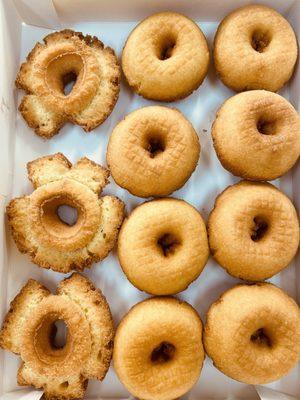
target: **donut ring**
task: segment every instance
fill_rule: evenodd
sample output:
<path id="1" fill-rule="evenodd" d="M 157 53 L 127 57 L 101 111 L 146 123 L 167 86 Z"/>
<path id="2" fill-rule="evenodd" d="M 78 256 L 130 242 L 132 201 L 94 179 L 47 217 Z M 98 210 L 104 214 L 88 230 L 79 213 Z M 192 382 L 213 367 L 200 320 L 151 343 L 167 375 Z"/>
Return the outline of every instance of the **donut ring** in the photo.
<path id="1" fill-rule="evenodd" d="M 209 52 L 206 40 L 200 28 L 190 19 L 180 14 L 172 12 L 162 12 L 150 16 L 144 20 L 132 31 L 125 44 L 122 56 L 122 68 L 128 83 L 136 93 L 148 99 L 170 102 L 185 98 L 200 86 L 207 73 L 209 62 Z"/>
<path id="2" fill-rule="evenodd" d="M 298 50 L 295 34 L 291 26 L 285 18 L 273 9 L 262 5 L 249 5 L 238 9 L 229 14 L 221 23 L 218 28 L 214 41 L 214 52 L 213 52 L 215 67 L 220 78 L 224 84 L 237 92 L 254 89 L 263 89 L 276 92 L 290 79 L 294 69 L 297 58 Z"/>
<path id="3" fill-rule="evenodd" d="M 7 209 L 8 221 L 11 226 L 13 237 L 19 250 L 30 255 L 33 262 L 42 267 L 65 273 L 73 269 L 81 270 L 86 267 L 105 258 L 116 242 L 119 229 L 124 217 L 124 204 L 117 198 L 110 196 L 98 197 L 98 193 L 102 191 L 108 181 L 109 171 L 86 158 L 82 158 L 73 166 L 62 153 L 43 157 L 28 163 L 28 175 L 35 188 L 34 192 L 30 195 L 14 199 L 9 203 Z M 69 225 L 60 219 L 57 213 L 58 208 L 63 205 L 67 205 L 77 209 L 77 220 L 73 225 Z"/>
<path id="4" fill-rule="evenodd" d="M 134 306 L 122 320 L 116 332 L 113 356 L 114 362 L 114 367 L 119 378 L 126 388 L 136 397 L 140 399 L 157 400 L 170 400 L 178 398 L 187 392 L 196 382 L 201 372 L 204 356 L 202 341 L 202 323 L 197 313 L 189 304 L 173 298 L 164 297 L 148 299 Z"/>
<path id="5" fill-rule="evenodd" d="M 254 285 L 238 285 L 227 291 L 215 302 L 211 306 L 207 314 L 206 324 L 204 330 L 204 345 L 206 352 L 213 361 L 214 365 L 226 375 L 236 380 L 249 384 L 264 384 L 279 379 L 290 371 L 300 359 L 300 312 L 297 303 L 283 291 L 272 284 L 261 283 Z"/>
<path id="6" fill-rule="evenodd" d="M 299 222 L 297 213 L 290 199 L 269 183 L 258 183 L 243 181 L 226 189 L 216 200 L 214 208 L 209 217 L 208 224 L 208 232 L 210 249 L 213 256 L 220 265 L 230 274 L 238 278 L 253 281 L 264 280 L 278 273 L 289 264 L 294 257 L 299 246 Z"/>
<path id="7" fill-rule="evenodd" d="M 74 274 L 60 283 L 55 296 L 37 281 L 30 279 L 13 301 L 0 332 L 0 346 L 19 355 L 23 362 L 19 368 L 18 375 L 18 385 L 28 385 L 44 389 L 46 399 L 64 399 L 83 398 L 89 378 L 103 380 L 109 367 L 112 354 L 112 345 L 114 333 L 113 323 L 109 307 L 103 294 L 94 287 L 88 279 L 78 274 Z M 54 341 L 56 331 L 55 322 L 64 321 L 68 331 L 65 346 L 57 348 Z"/>
<path id="8" fill-rule="evenodd" d="M 162 295 L 177 293 L 187 288 L 189 284 L 197 278 L 206 264 L 209 254 L 208 242 L 205 224 L 200 214 L 194 207 L 182 200 L 167 198 L 144 203 L 136 208 L 124 223 L 119 234 L 118 245 L 118 255 L 121 267 L 131 283 L 139 289 L 151 294 Z"/>
<path id="9" fill-rule="evenodd" d="M 255 90 L 237 94 L 226 101 L 219 110 L 212 128 L 213 143 L 218 157 L 224 168 L 237 176 L 252 180 L 273 180 L 287 172 L 296 162 L 300 154 L 300 117 L 292 105 L 284 98 L 275 93 L 259 90 Z"/>
<path id="10" fill-rule="evenodd" d="M 131 193 L 139 197 L 166 196 L 184 185 L 195 169 L 199 158 L 200 146 L 198 136 L 190 122 L 178 110 L 160 106 L 152 106 L 139 109 L 127 115 L 114 129 L 110 137 L 107 153 L 107 163 L 114 179 L 118 185 L 126 189 Z"/>
<path id="11" fill-rule="evenodd" d="M 118 98 L 119 92 L 120 70 L 114 51 L 110 47 L 105 48 L 102 42 L 95 37 L 85 36 L 81 33 L 70 30 L 65 30 L 48 35 L 44 39 L 45 44 L 37 43 L 28 56 L 26 62 L 22 64 L 16 80 L 17 87 L 26 91 L 19 108 L 22 115 L 29 127 L 34 128 L 36 134 L 49 139 L 58 132 L 65 122 L 69 121 L 80 126 L 86 131 L 91 131 L 106 120 L 112 111 Z M 65 85 L 71 81 L 76 81 L 70 94 L 64 94 Z"/>

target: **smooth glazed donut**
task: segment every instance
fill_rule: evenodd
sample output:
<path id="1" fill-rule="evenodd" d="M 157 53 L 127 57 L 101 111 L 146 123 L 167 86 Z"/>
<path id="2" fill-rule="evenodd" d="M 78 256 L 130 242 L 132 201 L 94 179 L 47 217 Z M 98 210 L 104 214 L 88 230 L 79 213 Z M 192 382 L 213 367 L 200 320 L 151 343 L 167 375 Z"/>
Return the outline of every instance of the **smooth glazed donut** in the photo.
<path id="1" fill-rule="evenodd" d="M 212 137 L 217 155 L 224 168 L 228 170 L 235 175 L 251 180 L 273 180 L 287 172 L 296 162 L 300 154 L 300 117 L 292 105 L 284 98 L 277 94 L 261 90 L 255 90 L 238 94 L 228 99 L 219 110 L 212 128 Z"/>
<path id="2" fill-rule="evenodd" d="M 288 197 L 271 184 L 243 181 L 239 183 L 229 187 L 217 197 L 214 208 L 209 217 L 208 224 L 208 231 L 210 250 L 217 262 L 230 274 L 238 278 L 253 281 L 264 280 L 278 273 L 290 263 L 296 254 L 299 244 L 299 222 L 297 212 Z"/>
<path id="3" fill-rule="evenodd" d="M 234 379 L 249 384 L 263 384 L 277 380 L 288 373 L 297 363 L 300 358 L 300 312 L 297 303 L 283 291 L 272 284 L 261 283 L 254 285 L 238 285 L 227 291 L 215 302 L 211 306 L 207 314 L 206 324 L 204 330 L 204 345 L 206 352 L 213 361 L 214 365 L 225 374 Z"/>
<path id="4" fill-rule="evenodd" d="M 60 283 L 55 295 L 35 280 L 30 279 L 13 301 L 0 332 L 0 346 L 15 353 L 20 355 L 23 362 L 19 368 L 17 379 L 19 385 L 30 385 L 44 390 L 46 399 L 72 399 L 83 398 L 89 379 L 103 380 L 109 367 L 112 353 L 114 330 L 110 310 L 105 298 L 100 291 L 95 288 L 88 279 L 78 274 L 74 274 Z M 56 328 L 55 323 L 63 320 L 67 329 L 66 343 L 62 347 L 57 347 L 55 342 Z"/>
<path id="5" fill-rule="evenodd" d="M 200 145 L 198 137 L 192 125 L 178 110 L 160 106 L 151 106 L 139 109 L 129 114 L 114 128 L 108 145 L 107 156 L 107 163 L 114 179 L 118 185 L 126 189 L 131 193 L 139 197 L 166 196 L 181 187 L 189 178 L 197 165 L 200 152 Z"/>
<path id="6" fill-rule="evenodd" d="M 26 90 L 26 94 L 23 98 L 19 108 L 20 112 L 27 123 L 37 134 L 46 138 L 50 138 L 57 133 L 64 123 L 68 121 L 79 125 L 86 131 L 90 131 L 105 121 L 112 111 L 118 98 L 119 92 L 120 70 L 114 51 L 110 47 L 105 48 L 102 42 L 95 37 L 85 36 L 81 33 L 70 30 L 64 30 L 47 35 L 44 39 L 45 44 L 37 43 L 28 56 L 26 62 L 22 64 L 16 80 L 16 87 Z M 70 94 L 65 94 L 65 86 L 71 82 L 75 82 Z"/>
<path id="7" fill-rule="evenodd" d="M 73 269 L 81 270 L 86 267 L 105 258 L 116 242 L 119 229 L 124 217 L 124 204 L 118 198 L 111 196 L 97 197 L 108 182 L 109 171 L 87 158 L 80 159 L 76 164 L 72 165 L 62 153 L 43 157 L 28 163 L 28 175 L 35 189 L 32 194 L 11 200 L 7 208 L 8 221 L 12 229 L 12 234 L 19 250 L 23 253 L 28 253 L 34 263 L 44 268 L 50 268 L 56 271 L 66 273 Z M 67 205 L 77 210 L 77 221 L 70 225 L 59 217 L 57 213 L 60 206 Z"/>
<path id="8" fill-rule="evenodd" d="M 200 214 L 194 207 L 182 200 L 167 198 L 144 203 L 136 208 L 124 223 L 121 229 L 118 241 L 118 257 L 123 270 L 130 282 L 139 289 L 149 293 L 159 295 L 174 294 L 187 288 L 189 284 L 197 278 L 206 264 L 209 254 L 207 235 L 205 224 Z"/>
<path id="9" fill-rule="evenodd" d="M 187 392 L 196 382 L 201 372 L 204 356 L 202 341 L 202 323 L 197 313 L 189 304 L 170 297 L 148 299 L 134 306 L 122 320 L 116 332 L 115 342 L 113 355 L 114 367 L 119 378 L 126 388 L 137 398 L 151 400 L 172 400 L 178 398 Z"/>
<path id="10" fill-rule="evenodd" d="M 174 101 L 186 97 L 201 85 L 207 73 L 209 62 L 209 52 L 206 40 L 200 28 L 190 19 L 180 14 L 172 12 L 163 12 L 152 15 L 141 22 L 130 34 L 123 50 L 122 59 L 122 68 L 128 82 L 135 92 L 146 98 L 161 101 Z"/>
<path id="11" fill-rule="evenodd" d="M 278 91 L 290 78 L 293 72 L 297 57 L 298 52 L 295 34 L 291 26 L 286 19 L 273 9 L 262 5 L 249 5 L 238 9 L 229 14 L 220 24 L 217 31 L 214 42 L 214 59 L 215 67 L 220 78 L 225 85 L 236 91 L 241 91 L 253 89 L 264 89 L 272 91 Z"/>

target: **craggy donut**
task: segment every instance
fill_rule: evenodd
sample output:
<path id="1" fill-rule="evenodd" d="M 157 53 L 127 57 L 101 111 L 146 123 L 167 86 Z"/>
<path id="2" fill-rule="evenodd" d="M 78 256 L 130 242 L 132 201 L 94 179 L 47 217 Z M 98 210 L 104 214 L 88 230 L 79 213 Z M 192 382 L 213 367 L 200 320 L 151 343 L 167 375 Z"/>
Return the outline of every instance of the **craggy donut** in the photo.
<path id="1" fill-rule="evenodd" d="M 299 244 L 299 223 L 297 213 L 290 199 L 271 184 L 244 181 L 229 187 L 217 197 L 214 208 L 209 217 L 208 226 L 209 243 L 211 252 L 215 259 L 227 272 L 235 277 L 251 281 L 257 281 L 266 279 L 276 274 L 288 265 L 296 254 Z"/>
<path id="2" fill-rule="evenodd" d="M 16 86 L 25 90 L 27 94 L 23 98 L 19 108 L 22 115 L 29 126 L 34 129 L 37 134 L 46 138 L 50 138 L 57 133 L 64 123 L 68 121 L 80 125 L 86 132 L 94 129 L 108 117 L 112 111 L 118 98 L 119 92 L 120 68 L 114 52 L 111 48 L 105 47 L 101 41 L 94 37 L 70 30 L 65 30 L 48 35 L 44 39 L 45 44 L 37 43 L 28 56 L 26 62 L 22 64 L 16 80 Z M 65 94 L 64 89 L 66 84 L 76 81 L 70 94 Z"/>
<path id="3" fill-rule="evenodd" d="M 135 92 L 146 98 L 161 101 L 174 101 L 186 97 L 200 86 L 207 73 L 209 62 L 209 52 L 206 40 L 200 28 L 190 19 L 180 14 L 172 12 L 161 12 L 144 19 L 131 33 L 124 47 L 122 57 L 122 68 L 128 82 Z"/>
<path id="4" fill-rule="evenodd" d="M 241 91 L 253 89 L 264 89 L 272 91 L 278 91 L 290 78 L 293 72 L 298 53 L 296 37 L 292 28 L 288 21 L 277 12 L 271 8 L 261 5 L 250 5 L 240 8 L 229 14 L 221 23 L 218 28 L 214 41 L 214 59 L 215 67 L 220 78 L 225 85 L 236 91 Z"/>
<path id="5" fill-rule="evenodd" d="M 73 269 L 81 270 L 86 267 L 105 258 L 116 242 L 119 228 L 124 218 L 124 204 L 114 196 L 97 197 L 108 182 L 109 171 L 87 158 L 82 158 L 73 166 L 63 154 L 58 153 L 53 155 L 43 157 L 27 164 L 28 175 L 35 189 L 31 195 L 21 197 L 12 200 L 7 207 L 8 220 L 12 230 L 12 234 L 18 248 L 23 253 L 28 253 L 34 263 L 44 268 L 50 268 L 56 271 L 66 273 Z M 77 210 L 77 220 L 72 226 L 61 220 L 57 213 L 61 205 L 68 205 Z"/>
<path id="6" fill-rule="evenodd" d="M 197 165 L 200 152 L 200 144 L 197 134 L 189 121 L 178 110 L 160 106 L 152 106 L 139 109 L 129 114 L 114 128 L 108 145 L 107 156 L 107 164 L 116 183 L 138 197 L 160 196 L 166 196 L 182 186 L 189 178 Z"/>
<path id="7" fill-rule="evenodd" d="M 189 304 L 170 297 L 148 299 L 134 306 L 122 320 L 116 332 L 113 356 L 115 370 L 119 378 L 126 388 L 136 397 L 140 399 L 157 400 L 170 400 L 177 399 L 188 391 L 196 382 L 201 372 L 204 356 L 202 341 L 202 323 L 196 311 Z"/>
<path id="8" fill-rule="evenodd" d="M 144 203 L 136 208 L 124 223 L 119 234 L 118 245 L 118 255 L 121 266 L 129 281 L 139 289 L 149 293 L 159 295 L 174 294 L 187 288 L 189 284 L 197 278 L 206 264 L 209 254 L 206 226 L 200 214 L 194 207 L 182 200 L 166 198 Z"/>
<path id="9" fill-rule="evenodd" d="M 286 173 L 296 162 L 300 154 L 300 116 L 289 102 L 278 94 L 261 90 L 255 90 L 238 94 L 228 99 L 219 110 L 212 128 L 212 134 L 215 150 L 220 161 L 225 168 L 235 175 L 251 180 L 272 180 Z"/>
<path id="10" fill-rule="evenodd" d="M 112 353 L 114 330 L 110 310 L 105 298 L 100 291 L 96 289 L 88 279 L 78 274 L 74 274 L 60 283 L 55 295 L 35 280 L 30 279 L 13 301 L 0 332 L 0 346 L 19 355 L 23 362 L 19 368 L 17 379 L 19 385 L 29 385 L 39 388 L 43 388 L 46 399 L 72 399 L 83 398 L 89 378 L 103 380 L 109 367 Z M 61 348 L 55 344 L 56 327 L 54 322 L 63 321 L 67 329 L 66 343 Z"/>
<path id="11" fill-rule="evenodd" d="M 262 283 L 253 285 L 238 285 L 225 292 L 217 301 L 212 304 L 207 314 L 206 324 L 204 330 L 204 345 L 206 352 L 213 361 L 214 365 L 225 374 L 234 379 L 249 384 L 263 384 L 277 380 L 288 373 L 297 363 L 300 358 L 300 312 L 297 303 L 282 290 L 271 284 Z"/>

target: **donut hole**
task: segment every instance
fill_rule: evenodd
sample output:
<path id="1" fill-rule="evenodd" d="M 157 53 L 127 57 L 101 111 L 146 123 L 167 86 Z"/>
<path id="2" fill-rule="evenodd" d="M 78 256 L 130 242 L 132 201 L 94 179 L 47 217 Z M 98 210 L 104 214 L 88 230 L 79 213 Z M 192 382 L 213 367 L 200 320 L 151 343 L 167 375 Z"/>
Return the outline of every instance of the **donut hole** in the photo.
<path id="1" fill-rule="evenodd" d="M 164 257 L 168 257 L 174 254 L 177 250 L 181 243 L 181 241 L 175 235 L 167 233 L 163 235 L 157 240 L 157 244 L 160 250 Z"/>
<path id="2" fill-rule="evenodd" d="M 51 324 L 51 330 L 49 338 L 50 344 L 53 349 L 61 349 L 65 347 L 67 341 L 68 329 L 66 323 L 62 320 L 58 320 Z"/>
<path id="3" fill-rule="evenodd" d="M 259 133 L 263 135 L 271 135 L 275 134 L 276 130 L 276 125 L 274 121 L 270 121 L 261 119 L 259 119 L 256 126 Z"/>
<path id="4" fill-rule="evenodd" d="M 78 212 L 76 208 L 68 205 L 62 205 L 58 206 L 56 211 L 57 215 L 62 222 L 70 226 L 71 226 L 75 225 L 78 219 Z"/>
<path id="5" fill-rule="evenodd" d="M 253 218 L 253 225 L 251 231 L 252 231 L 251 236 L 252 241 L 257 242 L 261 240 L 265 235 L 268 229 L 268 224 L 266 220 L 261 217 L 258 216 Z"/>
<path id="6" fill-rule="evenodd" d="M 149 154 L 150 158 L 154 158 L 156 157 L 163 152 L 164 152 L 165 148 L 165 142 L 163 137 L 156 135 L 152 136 L 151 136 L 147 139 L 145 148 Z"/>
<path id="7" fill-rule="evenodd" d="M 160 47 L 158 57 L 161 60 L 165 60 L 169 59 L 172 55 L 176 44 L 175 38 L 169 37 L 162 41 Z"/>
<path id="8" fill-rule="evenodd" d="M 252 34 L 251 41 L 251 45 L 254 50 L 260 53 L 263 53 L 267 48 L 270 43 L 271 39 L 270 35 L 268 32 L 259 30 L 257 30 Z"/>
<path id="9" fill-rule="evenodd" d="M 69 382 L 68 381 L 64 381 L 66 382 L 62 382 L 60 385 L 60 388 L 64 390 L 68 388 L 69 386 Z"/>
<path id="10" fill-rule="evenodd" d="M 71 71 L 71 72 L 63 76 L 63 89 L 64 95 L 66 95 L 70 94 L 77 80 L 77 75 L 75 72 Z"/>
<path id="11" fill-rule="evenodd" d="M 260 328 L 254 332 L 251 336 L 250 338 L 251 342 L 258 346 L 262 347 L 266 347 L 271 348 L 272 346 L 272 341 L 270 337 L 264 328 Z"/>
<path id="12" fill-rule="evenodd" d="M 175 352 L 175 346 L 169 342 L 163 341 L 158 346 L 154 348 L 151 354 L 151 362 L 156 364 L 159 363 L 159 364 L 168 362 L 173 359 Z"/>

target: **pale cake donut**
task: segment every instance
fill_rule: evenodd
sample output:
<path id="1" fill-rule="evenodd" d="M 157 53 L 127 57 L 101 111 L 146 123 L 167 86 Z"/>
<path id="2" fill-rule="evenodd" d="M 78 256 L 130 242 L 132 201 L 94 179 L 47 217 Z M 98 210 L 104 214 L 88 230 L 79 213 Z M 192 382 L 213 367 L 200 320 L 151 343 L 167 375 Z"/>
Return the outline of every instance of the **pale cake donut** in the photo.
<path id="1" fill-rule="evenodd" d="M 13 301 L 0 332 L 0 347 L 20 355 L 22 362 L 19 368 L 17 378 L 19 385 L 42 388 L 46 399 L 51 400 L 83 399 L 89 379 L 103 380 L 109 367 L 112 354 L 114 331 L 112 318 L 109 307 L 104 296 L 92 284 L 87 278 L 76 273 L 60 282 L 55 295 L 37 281 L 30 279 Z M 59 321 L 63 321 L 67 329 L 66 342 L 57 344 L 55 340 L 57 329 L 55 324 Z"/>
<path id="2" fill-rule="evenodd" d="M 172 400 L 178 398 L 187 392 L 196 382 L 201 372 L 204 356 L 202 341 L 202 323 L 197 313 L 189 304 L 170 297 L 161 298 L 157 297 L 146 300 L 134 306 L 122 320 L 116 332 L 113 356 L 114 367 L 119 378 L 126 388 L 137 398 L 151 400 Z"/>
<path id="3" fill-rule="evenodd" d="M 211 306 L 207 314 L 206 324 L 204 330 L 204 343 L 205 351 L 219 370 L 233 379 L 249 384 L 263 384 L 277 380 L 284 376 L 296 365 L 300 358 L 300 312 L 297 303 L 283 291 L 272 284 L 262 283 L 254 285 L 238 285 L 228 290 L 215 302 Z"/>
<path id="4" fill-rule="evenodd" d="M 198 137 L 192 125 L 180 111 L 162 106 L 149 106 L 137 110 L 129 114 L 114 128 L 109 141 L 107 152 L 107 163 L 114 179 L 118 185 L 126 189 L 133 194 L 140 197 L 161 196 L 166 196 L 181 187 L 189 178 L 197 165 L 200 152 L 200 145 Z"/>
<path id="5" fill-rule="evenodd" d="M 238 278 L 251 281 L 258 281 L 266 279 L 278 273 L 290 263 L 296 254 L 299 244 L 299 222 L 296 210 L 289 198 L 271 184 L 244 181 L 229 187 L 217 197 L 214 208 L 209 217 L 208 226 L 209 243 L 211 252 L 218 263 L 230 274 Z"/>
<path id="6" fill-rule="evenodd" d="M 215 150 L 220 161 L 225 168 L 235 175 L 250 180 L 273 180 L 286 173 L 296 162 L 300 154 L 300 116 L 294 108 L 286 99 L 279 95 L 271 92 L 260 90 L 254 90 L 238 94 L 226 100 L 219 110 L 212 128 L 212 136 Z"/>
<path id="7" fill-rule="evenodd" d="M 215 67 L 220 78 L 225 85 L 238 92 L 253 89 L 264 89 L 276 92 L 291 78 L 297 58 L 298 50 L 295 34 L 291 26 L 285 18 L 273 9 L 262 5 L 249 5 L 238 9 L 229 14 L 221 23 L 218 28 L 214 41 L 214 59 Z"/>
<path id="8" fill-rule="evenodd" d="M 124 223 L 119 234 L 118 245 L 118 255 L 121 266 L 129 281 L 138 288 L 151 294 L 164 295 L 177 293 L 187 288 L 189 284 L 197 278 L 206 264 L 209 254 L 206 226 L 200 214 L 194 207 L 182 200 L 166 198 L 144 203 L 136 208 Z"/>
<path id="9" fill-rule="evenodd" d="M 190 19 L 180 14 L 172 12 L 163 12 L 152 15 L 141 22 L 130 34 L 123 50 L 122 59 L 122 66 L 126 79 L 134 91 L 146 98 L 161 101 L 174 101 L 186 97 L 200 86 L 207 73 L 209 62 L 209 52 L 206 40 L 200 28 Z"/>

